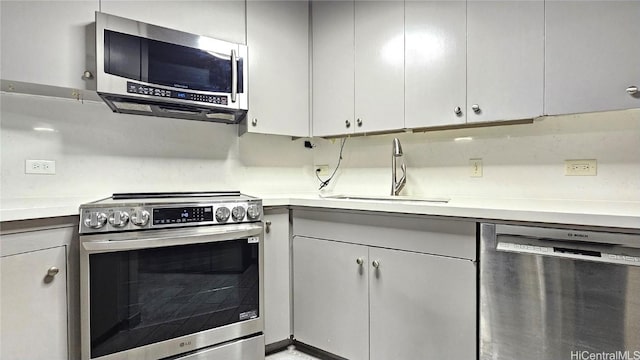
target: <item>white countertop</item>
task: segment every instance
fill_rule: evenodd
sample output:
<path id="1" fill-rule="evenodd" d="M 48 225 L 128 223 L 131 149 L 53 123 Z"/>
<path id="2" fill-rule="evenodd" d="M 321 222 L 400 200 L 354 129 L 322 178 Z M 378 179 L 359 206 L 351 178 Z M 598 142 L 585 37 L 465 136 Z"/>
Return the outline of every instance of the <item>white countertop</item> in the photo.
<path id="1" fill-rule="evenodd" d="M 447 203 L 431 203 L 427 202 L 339 199 L 323 198 L 317 195 L 284 195 L 261 195 L 264 207 L 277 206 L 296 206 L 335 209 L 369 211 L 469 218 L 481 220 L 501 220 L 580 225 L 619 228 L 640 229 L 640 202 L 568 200 L 454 198 Z M 80 197 L 6 199 L 0 200 L 0 221 L 10 221 L 61 216 L 77 215 L 80 204 L 101 199 L 100 195 L 92 198 Z"/>

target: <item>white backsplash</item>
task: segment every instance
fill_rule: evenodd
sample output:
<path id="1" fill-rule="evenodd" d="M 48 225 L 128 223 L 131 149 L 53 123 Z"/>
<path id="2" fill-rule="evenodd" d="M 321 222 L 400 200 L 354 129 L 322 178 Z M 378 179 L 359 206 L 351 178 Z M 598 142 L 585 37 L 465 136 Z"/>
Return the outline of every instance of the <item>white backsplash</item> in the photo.
<path id="1" fill-rule="evenodd" d="M 113 114 L 104 103 L 27 95 L 1 93 L 1 198 L 21 198 L 107 196 L 114 192 L 239 189 L 246 193 L 266 194 L 318 193 L 318 182 L 313 172 L 313 164 L 330 164 L 332 172 L 337 161 L 340 140 L 311 139 L 316 148 L 310 150 L 303 147 L 303 139 L 293 140 L 289 137 L 249 134 L 238 137 L 235 125 Z M 401 139 L 408 171 L 408 179 L 403 195 L 442 197 L 470 196 L 475 197 L 640 201 L 640 110 L 624 111 L 545 118 L 530 124 L 349 138 L 346 143 L 341 167 L 326 192 L 388 195 L 390 191 L 391 142 L 394 136 Z M 564 159 L 598 159 L 598 175 L 589 177 L 564 176 L 563 163 Z M 56 175 L 25 175 L 25 159 L 56 160 Z M 469 177 L 469 158 L 483 158 L 484 177 Z M 458 137 L 473 137 L 473 141 L 454 141 Z M 53 129 L 55 131 L 34 131 L 36 127 Z"/>
<path id="2" fill-rule="evenodd" d="M 313 191 L 313 183 L 309 181 L 312 153 L 304 149 L 302 140 L 293 141 L 288 137 L 249 134 L 237 137 L 238 126 L 234 125 L 120 114 L 115 114 L 103 103 L 19 94 L 1 93 L 1 163 L 2 169 L 1 198 L 82 197 L 96 197 L 107 196 L 114 192 L 159 191 L 240 190 L 247 193 L 258 192 L 262 194 Z M 56 160 L 56 175 L 25 175 L 25 159 Z M 55 131 L 34 131 L 36 127 L 53 129 Z"/>
<path id="3" fill-rule="evenodd" d="M 398 167 L 403 160 L 407 167 L 407 184 L 401 194 L 428 197 L 460 197 L 555 199 L 571 199 L 640 201 L 640 110 L 630 110 L 541 118 L 530 124 L 452 130 L 350 138 L 345 145 L 341 169 L 327 192 L 347 194 L 391 194 L 391 160 L 392 140 L 395 136 L 401 140 L 404 156 L 398 160 Z M 339 140 L 332 141 L 315 139 L 314 163 L 336 165 L 340 146 Z M 597 159 L 598 176 L 564 176 L 564 159 Z M 471 177 L 469 160 L 473 158 L 482 158 L 484 171 L 482 177 Z M 454 140 L 471 136 L 472 140 Z"/>

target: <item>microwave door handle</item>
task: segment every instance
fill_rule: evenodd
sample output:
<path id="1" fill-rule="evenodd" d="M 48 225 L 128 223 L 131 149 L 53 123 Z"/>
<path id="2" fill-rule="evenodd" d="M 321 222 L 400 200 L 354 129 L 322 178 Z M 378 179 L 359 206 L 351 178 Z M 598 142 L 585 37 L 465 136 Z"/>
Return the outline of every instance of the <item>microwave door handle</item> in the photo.
<path id="1" fill-rule="evenodd" d="M 233 103 L 237 102 L 236 101 L 238 86 L 238 76 L 237 74 L 238 70 L 236 53 L 235 49 L 231 49 L 231 68 L 232 72 L 231 87 L 231 102 Z"/>

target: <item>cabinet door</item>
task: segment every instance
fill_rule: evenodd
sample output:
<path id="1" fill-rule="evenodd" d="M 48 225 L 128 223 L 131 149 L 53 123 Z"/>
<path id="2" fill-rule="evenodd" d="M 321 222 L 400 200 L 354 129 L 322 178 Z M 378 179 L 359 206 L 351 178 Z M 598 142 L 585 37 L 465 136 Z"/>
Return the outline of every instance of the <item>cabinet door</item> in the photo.
<path id="1" fill-rule="evenodd" d="M 369 359 L 369 327 L 367 247 L 339 242 L 301 237 L 294 237 L 293 242 L 294 286 L 294 333 L 297 340 L 345 358 L 352 360 L 362 360 Z M 358 259 L 362 259 L 362 266 L 357 263 Z"/>
<path id="2" fill-rule="evenodd" d="M 466 1 L 406 1 L 405 6 L 405 35 L 406 39 L 405 60 L 405 128 L 413 128 L 460 124 L 465 124 L 466 88 Z M 461 109 L 458 113 L 455 108 Z"/>
<path id="3" fill-rule="evenodd" d="M 493 1 L 469 0 L 467 10 L 468 27 L 467 90 L 467 122 L 478 122 L 532 118 L 543 114 L 544 46 L 544 4 L 543 0 L 529 1 Z M 473 110 L 477 105 L 478 111 Z"/>
<path id="4" fill-rule="evenodd" d="M 250 132 L 305 137 L 309 136 L 309 16 L 309 5 L 307 1 L 247 1 L 247 44 L 249 48 L 249 110 L 246 129 Z"/>
<path id="5" fill-rule="evenodd" d="M 354 131 L 358 133 L 402 129 L 404 125 L 404 1 L 382 0 L 380 1 L 355 1 L 355 112 L 356 122 Z"/>
<path id="6" fill-rule="evenodd" d="M 1 47 L 2 79 L 80 89 L 95 89 L 95 80 L 84 80 L 83 73 L 88 70 L 95 74 L 95 12 L 99 9 L 98 0 L 83 0 L 79 1 L 0 1 Z"/>
<path id="7" fill-rule="evenodd" d="M 270 344 L 280 341 L 289 339 L 291 333 L 290 268 L 289 215 L 287 209 L 283 212 L 271 213 L 265 213 L 264 219 L 265 223 L 264 246 L 264 273 L 265 343 Z"/>
<path id="8" fill-rule="evenodd" d="M 630 86 L 640 87 L 640 1 L 546 1 L 545 98 L 545 113 L 550 115 L 634 108 L 640 107 L 640 92 L 633 96 L 625 91 Z"/>
<path id="9" fill-rule="evenodd" d="M 147 0 L 133 0 L 129 1 L 113 0 L 101 0 L 101 11 L 107 13 L 178 30 L 207 36 L 223 40 L 244 44 L 246 40 L 245 29 L 245 4 L 243 0 L 196 1 L 188 0 L 165 0 L 161 1 Z"/>
<path id="10" fill-rule="evenodd" d="M 354 114 L 354 1 L 350 0 L 336 1 L 326 1 L 322 0 L 312 2 L 313 72 L 313 112 L 312 121 L 313 136 L 326 136 L 353 133 L 355 127 Z"/>
<path id="11" fill-rule="evenodd" d="M 476 270 L 472 261 L 439 256 L 376 248 L 370 248 L 369 258 L 370 278 L 370 347 L 371 360 L 406 359 L 476 359 Z M 380 263 L 377 268 L 372 266 L 373 261 Z"/>
<path id="12" fill-rule="evenodd" d="M 67 324 L 67 300 L 65 246 L 1 257 L 1 289 L 2 297 L 0 313 L 0 344 L 0 358 L 8 360 L 29 359 L 48 359 L 57 360 L 68 359 Z M 47 276 L 48 270 L 53 267 L 59 268 L 59 272 L 53 276 Z"/>

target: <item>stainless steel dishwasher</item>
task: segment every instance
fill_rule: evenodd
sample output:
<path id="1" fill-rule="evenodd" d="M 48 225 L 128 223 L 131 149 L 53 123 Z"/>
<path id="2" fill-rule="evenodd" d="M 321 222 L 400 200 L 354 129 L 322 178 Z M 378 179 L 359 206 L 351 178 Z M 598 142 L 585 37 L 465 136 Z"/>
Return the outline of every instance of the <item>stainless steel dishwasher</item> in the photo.
<path id="1" fill-rule="evenodd" d="M 481 224 L 480 281 L 480 360 L 535 360 L 640 359 L 640 235 L 503 225 Z"/>

